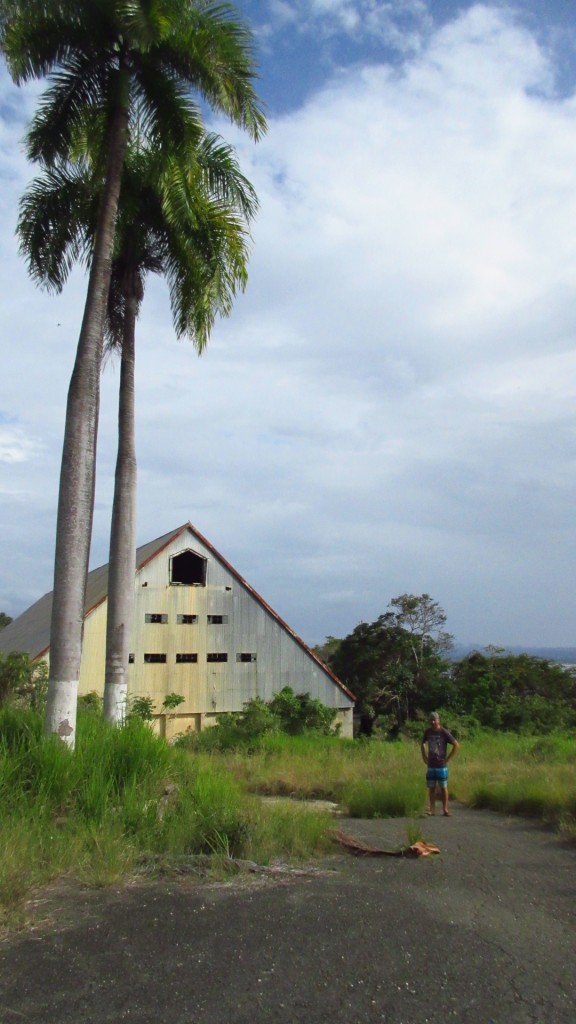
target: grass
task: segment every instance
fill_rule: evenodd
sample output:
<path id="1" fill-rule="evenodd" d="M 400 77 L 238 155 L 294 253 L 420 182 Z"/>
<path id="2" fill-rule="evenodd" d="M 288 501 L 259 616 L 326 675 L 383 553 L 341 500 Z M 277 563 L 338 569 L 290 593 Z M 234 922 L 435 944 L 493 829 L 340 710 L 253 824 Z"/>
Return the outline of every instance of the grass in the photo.
<path id="1" fill-rule="evenodd" d="M 411 742 L 396 743 L 347 741 L 328 737 L 300 737 L 266 736 L 252 753 L 228 752 L 203 756 L 218 760 L 251 792 L 272 795 L 287 795 L 302 799 L 319 798 L 335 801 L 347 815 L 361 817 L 414 816 L 423 810 L 425 798 L 422 764 L 418 745 Z M 555 827 L 567 839 L 576 841 L 576 746 L 571 736 L 556 734 L 539 737 L 492 733 L 480 733 L 464 743 L 450 770 L 450 795 L 471 807 L 487 807 L 501 812 L 530 816 Z"/>
<path id="2" fill-rule="evenodd" d="M 226 871 L 232 857 L 268 864 L 279 859 L 299 862 L 331 849 L 332 816 L 304 803 L 311 798 L 333 801 L 350 817 L 409 817 L 409 834 L 420 837 L 416 818 L 424 809 L 425 791 L 419 748 L 414 742 L 348 741 L 328 736 L 265 736 L 251 751 L 197 752 L 171 747 L 136 720 L 120 730 L 109 727 L 95 712 L 79 714 L 77 748 L 74 754 L 56 740 L 42 738 L 42 719 L 35 713 L 5 708 L 0 711 L 0 927 L 16 920 L 30 890 L 67 874 L 94 885 L 105 885 L 138 873 L 181 870 L 184 862 L 188 871 Z M 450 774 L 451 795 L 470 806 L 527 815 L 553 825 L 566 839 L 576 842 L 576 749 L 571 736 L 525 737 L 485 734 L 464 743 Z M 260 800 L 261 795 L 291 797 L 277 803 Z"/>
<path id="3" fill-rule="evenodd" d="M 263 864 L 279 858 L 303 859 L 328 849 L 330 816 L 301 807 L 269 806 L 249 793 L 243 782 L 215 759 L 196 758 L 163 742 L 142 723 L 134 720 L 121 730 L 110 727 L 95 713 L 79 714 L 76 752 L 71 752 L 57 740 L 43 737 L 41 718 L 35 713 L 5 708 L 0 713 L 0 928 L 16 921 L 29 891 L 67 874 L 94 885 L 106 885 L 136 873 L 181 870 L 183 862 L 204 877 L 208 869 L 221 876 L 230 858 L 251 859 Z"/>
<path id="4" fill-rule="evenodd" d="M 452 786 L 453 795 L 469 806 L 530 817 L 555 827 L 565 839 L 576 842 L 576 747 L 572 737 L 560 734 L 536 737 L 486 733 L 462 748 Z"/>
<path id="5" fill-rule="evenodd" d="M 343 789 L 342 802 L 349 816 L 355 818 L 414 817 L 422 808 L 422 786 L 421 779 L 415 779 L 412 775 L 407 777 L 379 779 L 361 779 Z"/>
<path id="6" fill-rule="evenodd" d="M 248 756 L 239 751 L 200 755 L 222 764 L 251 791 L 264 795 L 293 796 L 302 799 L 323 799 L 340 803 L 352 813 L 346 799 L 365 784 L 394 792 L 406 778 L 418 779 L 418 761 L 414 762 L 414 748 L 412 744 L 393 744 L 345 740 L 334 737 L 273 735 L 264 737 L 258 748 Z"/>

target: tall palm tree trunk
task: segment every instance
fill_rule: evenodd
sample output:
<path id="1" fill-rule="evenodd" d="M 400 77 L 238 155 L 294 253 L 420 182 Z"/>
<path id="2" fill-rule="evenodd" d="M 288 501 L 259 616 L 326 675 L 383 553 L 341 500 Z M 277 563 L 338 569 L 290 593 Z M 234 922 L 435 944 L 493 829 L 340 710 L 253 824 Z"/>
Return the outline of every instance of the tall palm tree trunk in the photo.
<path id="1" fill-rule="evenodd" d="M 125 299 L 119 402 L 118 430 L 119 434 L 110 540 L 106 645 L 106 660 L 103 714 L 105 719 L 116 724 L 122 724 L 126 713 L 128 659 L 133 617 L 136 551 L 136 504 L 137 470 L 135 443 L 135 327 L 139 297 L 132 288 Z"/>
<path id="2" fill-rule="evenodd" d="M 85 592 L 90 549 L 94 500 L 96 450 L 103 337 L 116 221 L 124 158 L 127 141 L 127 84 L 120 82 L 126 93 L 123 103 L 120 93 L 110 121 L 110 143 L 105 184 L 100 208 L 83 321 L 68 396 L 59 493 L 50 649 L 50 670 L 45 725 L 45 732 L 56 734 L 73 749 L 75 744 L 77 696 L 82 646 Z M 119 77 L 127 79 L 126 72 L 121 70 Z"/>

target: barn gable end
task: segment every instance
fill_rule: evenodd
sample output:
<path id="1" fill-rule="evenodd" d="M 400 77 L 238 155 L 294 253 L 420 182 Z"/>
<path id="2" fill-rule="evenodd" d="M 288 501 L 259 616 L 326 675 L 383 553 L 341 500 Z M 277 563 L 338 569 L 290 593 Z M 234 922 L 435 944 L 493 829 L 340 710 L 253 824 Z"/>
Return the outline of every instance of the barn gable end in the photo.
<path id="1" fill-rule="evenodd" d="M 286 685 L 298 693 L 305 692 L 337 710 L 342 735 L 352 736 L 353 695 L 221 555 L 190 523 L 137 549 L 134 619 L 128 680 L 130 696 L 150 696 L 158 713 L 167 694 L 176 693 L 185 698 L 174 714 L 157 716 L 158 729 L 169 735 L 190 728 L 198 730 L 214 723 L 222 712 L 240 711 L 246 701 L 258 696 L 266 701 Z M 88 578 L 84 640 L 80 678 L 80 693 L 103 692 L 108 566 L 91 571 Z M 48 653 L 51 593 L 0 632 L 0 649 L 25 650 L 35 659 Z"/>

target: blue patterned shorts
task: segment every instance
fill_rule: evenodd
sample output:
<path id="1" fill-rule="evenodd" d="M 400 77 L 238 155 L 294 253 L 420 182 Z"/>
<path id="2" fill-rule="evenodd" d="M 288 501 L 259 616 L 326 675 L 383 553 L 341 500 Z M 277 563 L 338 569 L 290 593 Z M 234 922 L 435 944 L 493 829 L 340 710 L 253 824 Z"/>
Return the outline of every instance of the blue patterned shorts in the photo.
<path id="1" fill-rule="evenodd" d="M 426 775 L 426 784 L 429 789 L 433 789 L 437 784 L 441 788 L 446 788 L 448 779 L 448 771 L 447 767 L 443 767 L 439 768 L 427 768 Z"/>

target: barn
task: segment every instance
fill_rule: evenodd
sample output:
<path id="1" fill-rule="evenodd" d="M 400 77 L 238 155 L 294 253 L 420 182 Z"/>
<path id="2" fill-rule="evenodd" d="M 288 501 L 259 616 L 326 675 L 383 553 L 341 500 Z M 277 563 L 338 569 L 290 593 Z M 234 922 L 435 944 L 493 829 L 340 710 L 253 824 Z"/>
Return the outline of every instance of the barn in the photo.
<path id="1" fill-rule="evenodd" d="M 187 729 L 198 731 L 214 723 L 221 713 L 241 711 L 245 702 L 256 697 L 269 700 L 286 685 L 298 693 L 307 693 L 336 710 L 342 736 L 351 737 L 354 696 L 194 526 L 190 522 L 138 548 L 136 561 L 134 618 L 128 679 L 129 695 L 151 698 L 155 708 L 155 728 L 168 738 Z M 79 693 L 103 692 L 105 659 L 108 564 L 90 571 L 87 581 L 83 647 Z M 0 632 L 0 651 L 24 651 L 34 660 L 48 658 L 52 593 L 47 594 Z M 185 698 L 176 710 L 163 714 L 163 699 L 173 692 Z"/>

